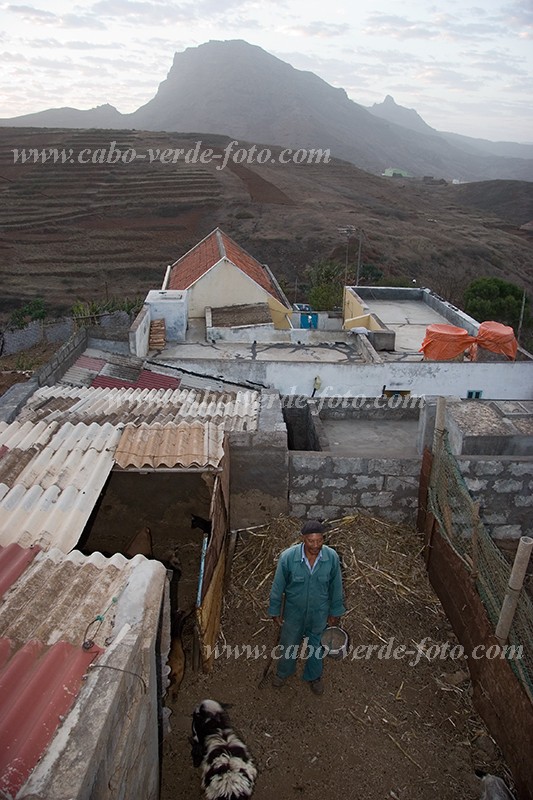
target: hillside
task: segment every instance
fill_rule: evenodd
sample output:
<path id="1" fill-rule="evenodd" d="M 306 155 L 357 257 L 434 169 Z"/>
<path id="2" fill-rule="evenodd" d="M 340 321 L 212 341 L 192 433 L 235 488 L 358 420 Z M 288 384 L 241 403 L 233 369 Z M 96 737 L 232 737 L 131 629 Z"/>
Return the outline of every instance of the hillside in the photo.
<path id="1" fill-rule="evenodd" d="M 216 170 L 217 162 L 165 164 L 138 159 L 128 164 L 31 163 L 13 165 L 12 147 L 66 147 L 77 153 L 84 148 L 104 148 L 113 140 L 117 149 L 135 148 L 140 155 L 152 148 L 193 148 L 199 136 L 145 132 L 12 129 L 0 128 L 0 269 L 3 316 L 35 296 L 43 296 L 51 309 L 68 309 L 75 301 L 139 295 L 160 286 L 167 266 L 219 224 L 260 260 L 269 264 L 292 300 L 304 301 L 305 266 L 315 260 L 336 257 L 344 264 L 347 240 L 338 227 L 350 225 L 364 230 L 362 263 L 378 266 L 389 280 L 426 285 L 458 304 L 469 281 L 481 275 L 497 275 L 533 290 L 533 239 L 516 228 L 533 216 L 533 184 L 510 183 L 428 186 L 420 182 L 387 179 L 370 175 L 343 161 L 308 166 L 291 164 L 236 165 L 230 161 L 226 169 Z M 354 279 L 358 240 L 354 234 L 349 243 L 349 279 Z M 226 138 L 202 135 L 203 147 L 224 148 Z"/>
<path id="2" fill-rule="evenodd" d="M 460 180 L 508 179 L 533 180 L 533 159 L 504 158 L 458 147 L 418 119 L 416 130 L 378 116 L 349 98 L 344 89 L 333 87 L 313 73 L 298 70 L 259 47 L 238 41 L 212 41 L 176 54 L 167 78 L 161 83 L 154 98 L 131 114 L 120 115 L 111 105 L 76 113 L 75 109 L 55 109 L 0 122 L 5 125 L 80 127 L 111 127 L 127 129 L 213 133 L 251 142 L 272 144 L 292 148 L 308 147 L 329 148 L 335 157 L 344 159 L 369 172 L 380 174 L 388 167 L 398 167 L 418 176 L 429 175 Z"/>

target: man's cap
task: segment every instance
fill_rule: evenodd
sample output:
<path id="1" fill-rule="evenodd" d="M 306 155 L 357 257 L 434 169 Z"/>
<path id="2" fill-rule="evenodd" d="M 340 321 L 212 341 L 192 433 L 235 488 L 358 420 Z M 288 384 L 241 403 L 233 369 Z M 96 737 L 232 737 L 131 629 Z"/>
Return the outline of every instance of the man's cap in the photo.
<path id="1" fill-rule="evenodd" d="M 326 529 L 323 523 L 317 520 L 308 520 L 303 524 L 301 531 L 301 535 L 311 534 L 315 534 L 317 533 L 321 534 L 325 533 Z"/>

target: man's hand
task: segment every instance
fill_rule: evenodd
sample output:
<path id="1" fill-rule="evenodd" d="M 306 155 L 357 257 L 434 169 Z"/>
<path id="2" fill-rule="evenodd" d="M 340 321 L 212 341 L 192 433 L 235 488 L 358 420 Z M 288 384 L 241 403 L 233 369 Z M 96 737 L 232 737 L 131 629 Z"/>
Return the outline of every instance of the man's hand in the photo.
<path id="1" fill-rule="evenodd" d="M 283 622 L 283 618 L 280 616 L 276 616 L 271 618 L 280 628 L 282 626 Z"/>
<path id="2" fill-rule="evenodd" d="M 330 616 L 328 616 L 327 624 L 331 627 L 333 626 L 337 626 L 340 620 L 340 617 Z"/>

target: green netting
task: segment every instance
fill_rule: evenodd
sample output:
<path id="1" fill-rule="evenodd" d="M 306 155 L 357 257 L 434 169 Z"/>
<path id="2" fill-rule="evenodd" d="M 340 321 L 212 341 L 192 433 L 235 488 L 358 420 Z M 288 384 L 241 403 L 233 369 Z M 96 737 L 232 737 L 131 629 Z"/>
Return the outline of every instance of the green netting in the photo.
<path id="1" fill-rule="evenodd" d="M 511 572 L 511 566 L 494 543 L 479 517 L 478 506 L 472 499 L 455 457 L 450 449 L 447 432 L 443 433 L 438 443 L 433 462 L 428 495 L 430 510 L 438 522 L 442 532 L 475 579 L 475 584 L 491 622 L 496 627 Z M 510 658 L 509 662 L 531 698 L 533 698 L 533 603 L 524 590 L 520 596 L 509 636 L 509 644 L 521 649 L 521 658 Z"/>

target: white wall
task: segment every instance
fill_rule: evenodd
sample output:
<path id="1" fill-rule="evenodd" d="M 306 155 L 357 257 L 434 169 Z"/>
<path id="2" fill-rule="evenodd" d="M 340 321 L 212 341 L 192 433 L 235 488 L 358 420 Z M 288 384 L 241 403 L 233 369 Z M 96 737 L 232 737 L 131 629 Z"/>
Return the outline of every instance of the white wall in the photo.
<path id="1" fill-rule="evenodd" d="M 308 312 L 310 313 L 318 315 L 317 326 L 317 330 L 326 331 L 341 331 L 342 329 L 343 321 L 341 317 L 330 317 L 328 312 Z M 294 327 L 300 329 L 301 327 L 301 317 L 302 313 L 305 315 L 307 312 L 294 312 L 291 315 L 291 321 Z"/>
<path id="2" fill-rule="evenodd" d="M 246 359 L 224 360 L 224 377 L 230 381 L 255 383 L 278 389 L 281 393 L 311 395 L 315 376 L 321 377 L 321 388 L 317 395 L 338 396 L 380 396 L 384 385 L 389 390 L 409 390 L 415 396 L 435 395 L 454 396 L 466 398 L 468 390 L 482 390 L 482 399 L 533 399 L 533 365 L 527 362 L 462 364 L 449 362 L 445 363 L 430 362 L 370 364 L 327 363 L 317 361 L 310 363 L 291 361 L 278 362 Z M 195 360 L 181 361 L 185 369 L 205 375 L 220 375 L 221 362 L 215 359 Z"/>
<path id="3" fill-rule="evenodd" d="M 299 344 L 314 345 L 324 343 L 346 342 L 353 346 L 355 341 L 353 335 L 345 332 L 325 331 L 318 332 L 317 330 L 298 328 L 283 330 L 275 329 L 272 323 L 271 324 L 253 325 L 230 327 L 207 327 L 206 340 L 214 342 L 221 341 L 236 343 L 250 343 L 254 342 L 269 343 Z"/>
<path id="4" fill-rule="evenodd" d="M 131 354 L 138 357 L 143 358 L 147 357 L 149 346 L 150 314 L 150 306 L 144 305 L 134 321 L 129 331 L 129 349 Z"/>
<path id="5" fill-rule="evenodd" d="M 185 341 L 186 336 L 188 313 L 188 304 L 189 300 L 187 291 L 169 290 L 153 290 L 148 293 L 144 304 L 150 307 L 150 320 L 164 319 L 166 327 L 166 340 L 172 342 L 181 342 Z"/>
<path id="6" fill-rule="evenodd" d="M 238 305 L 265 303 L 270 295 L 237 267 L 225 259 L 221 259 L 217 264 L 188 289 L 189 299 L 189 317 L 194 318 L 203 318 L 205 314 L 205 308 L 210 307 L 214 308 Z"/>

